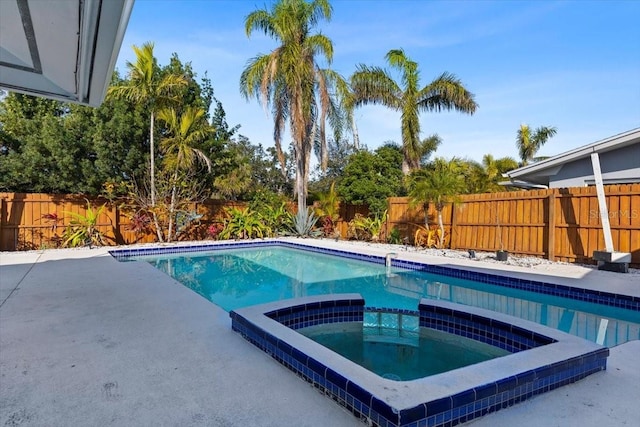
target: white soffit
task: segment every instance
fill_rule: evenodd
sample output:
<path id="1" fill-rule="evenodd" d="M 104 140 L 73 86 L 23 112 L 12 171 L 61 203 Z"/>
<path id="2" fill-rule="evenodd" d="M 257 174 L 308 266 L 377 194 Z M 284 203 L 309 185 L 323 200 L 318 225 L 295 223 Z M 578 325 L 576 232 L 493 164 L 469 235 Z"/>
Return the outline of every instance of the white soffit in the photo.
<path id="1" fill-rule="evenodd" d="M 102 102 L 111 78 L 132 8 L 134 0 L 0 0 L 0 87 L 13 91 L 95 106 Z"/>

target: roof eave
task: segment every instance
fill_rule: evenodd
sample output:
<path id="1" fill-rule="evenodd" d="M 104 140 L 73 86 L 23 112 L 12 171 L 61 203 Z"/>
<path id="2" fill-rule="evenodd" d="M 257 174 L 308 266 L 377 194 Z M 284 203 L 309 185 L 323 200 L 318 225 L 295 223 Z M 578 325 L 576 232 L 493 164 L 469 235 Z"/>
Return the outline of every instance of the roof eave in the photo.
<path id="1" fill-rule="evenodd" d="M 134 0 L 121 0 L 122 7 L 111 7 L 107 8 L 94 6 L 89 12 L 93 14 L 82 25 L 87 27 L 87 31 L 83 34 L 79 54 L 80 64 L 79 71 L 80 75 L 78 91 L 78 99 L 74 101 L 93 106 L 99 106 L 103 101 L 111 81 L 111 77 L 116 63 L 134 3 Z M 104 25 L 105 21 L 111 25 Z M 115 1 L 110 0 L 111 4 Z"/>
<path id="2" fill-rule="evenodd" d="M 625 146 L 640 142 L 640 127 L 596 142 L 585 146 L 580 147 L 552 157 L 548 159 L 507 172 L 506 175 L 510 178 L 518 178 L 534 174 L 538 176 L 550 176 L 555 174 L 560 166 L 568 162 L 589 156 L 593 153 L 601 153 L 609 151 L 615 148 L 621 148 Z M 550 169 L 547 174 L 543 173 L 546 169 Z"/>

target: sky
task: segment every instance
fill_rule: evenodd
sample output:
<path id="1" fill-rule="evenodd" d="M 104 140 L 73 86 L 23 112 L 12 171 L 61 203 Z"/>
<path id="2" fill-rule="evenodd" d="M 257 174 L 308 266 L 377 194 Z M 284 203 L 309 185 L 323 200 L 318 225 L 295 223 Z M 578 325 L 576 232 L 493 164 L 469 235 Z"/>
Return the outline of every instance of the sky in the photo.
<path id="1" fill-rule="evenodd" d="M 558 132 L 538 152 L 538 156 L 550 156 L 640 127 L 640 1 L 520 1 L 332 0 L 332 19 L 316 28 L 333 41 L 334 57 L 330 67 L 348 79 L 358 64 L 385 66 L 385 55 L 389 50 L 401 48 L 419 67 L 422 87 L 445 71 L 455 74 L 474 95 L 479 107 L 474 115 L 451 112 L 426 112 L 420 114 L 421 138 L 437 133 L 443 140 L 435 155 L 450 158 L 455 156 L 480 161 L 484 154 L 518 157 L 515 140 L 521 123 L 531 127 L 554 126 Z M 271 0 L 136 0 L 117 62 L 118 71 L 126 73 L 126 61 L 135 60 L 131 46 L 153 41 L 159 65 L 167 65 L 172 53 L 177 53 L 182 62 L 190 62 L 200 78 L 206 73 L 212 81 L 215 97 L 222 102 L 230 126 L 241 124 L 240 132 L 254 144 L 273 146 L 273 124 L 271 116 L 255 98 L 247 100 L 240 95 L 239 78 L 248 61 L 257 55 L 271 52 L 277 45 L 275 41 L 256 31 L 248 38 L 243 27 L 246 16 L 257 9 L 271 8 Z M 361 143 L 372 150 L 389 141 L 400 143 L 400 114 L 381 106 L 364 106 L 355 111 Z M 397 81 L 400 77 L 389 70 Z"/>

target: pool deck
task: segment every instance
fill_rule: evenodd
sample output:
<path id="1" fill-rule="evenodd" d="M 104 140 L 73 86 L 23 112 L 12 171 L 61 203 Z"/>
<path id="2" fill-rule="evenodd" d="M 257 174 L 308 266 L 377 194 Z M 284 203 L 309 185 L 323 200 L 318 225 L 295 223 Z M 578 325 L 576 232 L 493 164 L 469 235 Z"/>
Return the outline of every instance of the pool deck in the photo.
<path id="1" fill-rule="evenodd" d="M 231 330 L 229 314 L 148 264 L 132 262 L 120 263 L 108 255 L 108 248 L 0 253 L 0 426 L 250 426 L 363 426 L 356 418 Z M 640 417 L 640 341 L 634 341 L 612 348 L 606 371 L 466 424 L 480 427 L 500 425 L 536 426 L 632 426 Z M 497 273 L 522 274 L 543 281 L 640 297 L 640 275 L 597 271 L 586 267 L 558 264 L 525 268 L 397 251 L 400 258 Z M 352 243 L 300 240 L 342 250 L 356 250 Z M 363 244 L 361 252 L 382 255 L 390 251 Z"/>

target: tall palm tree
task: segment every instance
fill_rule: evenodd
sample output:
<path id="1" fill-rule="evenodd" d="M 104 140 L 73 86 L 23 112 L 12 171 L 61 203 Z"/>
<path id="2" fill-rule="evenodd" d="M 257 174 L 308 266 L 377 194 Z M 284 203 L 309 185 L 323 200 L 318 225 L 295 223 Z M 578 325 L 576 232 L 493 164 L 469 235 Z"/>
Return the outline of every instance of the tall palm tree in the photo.
<path id="1" fill-rule="evenodd" d="M 410 206 L 423 205 L 425 214 L 425 227 L 428 227 L 428 204 L 433 203 L 436 209 L 441 236 L 440 245 L 444 240 L 444 228 L 442 214 L 445 204 L 458 202 L 460 193 L 464 190 L 464 179 L 459 160 L 455 158 L 448 161 L 442 158 L 438 158 L 434 160 L 432 167 L 427 170 L 422 174 L 415 176 L 415 180 L 409 192 Z"/>
<path id="2" fill-rule="evenodd" d="M 171 200 L 169 208 L 169 222 L 167 236 L 168 241 L 172 241 L 174 220 L 176 209 L 176 194 L 180 171 L 191 169 L 198 163 L 205 165 L 211 172 L 211 161 L 200 149 L 196 148 L 197 144 L 205 140 L 211 130 L 204 119 L 205 111 L 198 107 L 188 106 L 179 117 L 174 108 L 164 108 L 158 112 L 157 117 L 167 124 L 168 134 L 161 142 L 161 148 L 165 156 L 165 166 L 174 171 L 171 183 Z"/>
<path id="3" fill-rule="evenodd" d="M 160 107 L 176 101 L 175 94 L 178 89 L 188 84 L 184 76 L 172 74 L 161 76 L 153 50 L 155 45 L 151 42 L 146 42 L 140 47 L 132 46 L 136 56 L 136 62 L 126 61 L 129 79 L 124 85 L 110 86 L 106 95 L 109 97 L 126 99 L 133 102 L 147 106 L 150 112 L 149 142 L 150 146 L 150 195 L 152 207 L 156 205 L 155 172 L 155 149 L 154 138 L 155 114 Z"/>
<path id="4" fill-rule="evenodd" d="M 351 86 L 355 96 L 354 105 L 375 104 L 383 105 L 401 113 L 401 125 L 403 152 L 404 156 L 403 169 L 405 175 L 420 167 L 420 130 L 419 113 L 426 111 L 454 110 L 470 114 L 474 113 L 478 107 L 474 99 L 474 95 L 467 90 L 462 83 L 455 75 L 445 72 L 427 85 L 420 88 L 418 64 L 407 57 L 403 49 L 392 49 L 385 55 L 389 66 L 401 72 L 401 83 L 394 81 L 387 71 L 379 67 L 371 67 L 360 64 L 351 78 Z"/>
<path id="5" fill-rule="evenodd" d="M 260 100 L 265 107 L 271 106 L 274 122 L 274 140 L 282 170 L 286 170 L 284 153 L 282 149 L 281 141 L 285 126 L 288 120 L 294 148 L 296 167 L 296 189 L 299 210 L 306 210 L 306 198 L 312 148 L 316 137 L 323 138 L 324 119 L 330 107 L 329 78 L 325 70 L 319 67 L 316 57 L 320 56 L 330 65 L 333 55 L 333 46 L 331 40 L 322 34 L 311 34 L 312 29 L 318 24 L 321 19 L 330 20 L 332 10 L 327 0 L 278 0 L 270 10 L 260 9 L 249 14 L 245 21 L 245 30 L 248 37 L 255 31 L 263 32 L 276 40 L 280 45 L 268 54 L 261 54 L 250 60 L 240 76 L 240 91 L 247 99 L 254 96 Z M 319 120 L 321 127 L 317 129 Z"/>
<path id="6" fill-rule="evenodd" d="M 535 155 L 542 145 L 546 143 L 548 139 L 552 137 L 557 133 L 557 129 L 554 127 L 550 127 L 542 126 L 536 129 L 532 132 L 528 125 L 522 123 L 519 129 L 518 128 L 516 143 L 517 148 L 518 148 L 522 166 L 526 166 L 529 162 L 534 160 Z"/>

